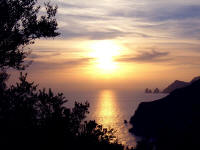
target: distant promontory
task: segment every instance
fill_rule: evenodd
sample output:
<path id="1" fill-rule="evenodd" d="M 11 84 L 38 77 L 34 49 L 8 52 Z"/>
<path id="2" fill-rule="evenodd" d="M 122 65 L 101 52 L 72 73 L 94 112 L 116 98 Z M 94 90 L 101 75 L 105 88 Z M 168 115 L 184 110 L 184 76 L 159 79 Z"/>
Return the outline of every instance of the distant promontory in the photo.
<path id="1" fill-rule="evenodd" d="M 196 81 L 200 79 L 200 76 L 193 78 L 190 82 L 180 81 L 181 80 L 176 80 L 166 88 L 161 92 L 163 93 L 170 93 L 175 90 L 181 88 L 185 87 Z"/>

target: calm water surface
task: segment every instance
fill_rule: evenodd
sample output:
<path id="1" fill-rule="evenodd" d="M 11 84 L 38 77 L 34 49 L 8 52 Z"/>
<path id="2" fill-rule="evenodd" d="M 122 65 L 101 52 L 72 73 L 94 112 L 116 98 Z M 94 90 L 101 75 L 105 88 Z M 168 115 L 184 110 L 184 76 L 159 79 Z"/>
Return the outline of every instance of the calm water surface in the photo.
<path id="1" fill-rule="evenodd" d="M 131 126 L 130 124 L 124 124 L 124 120 L 125 120 L 129 121 L 131 116 L 133 115 L 138 106 L 140 102 L 149 101 L 155 100 L 160 98 L 166 96 L 166 94 L 146 94 L 142 92 L 123 91 L 119 91 L 106 89 L 106 90 L 95 91 L 91 92 L 71 92 L 65 93 L 66 98 L 69 100 L 67 105 L 71 107 L 73 107 L 74 101 L 83 102 L 87 101 L 91 104 L 89 109 L 90 113 L 87 117 L 87 119 L 92 120 L 96 120 L 96 122 L 103 125 L 103 127 L 109 128 L 113 128 L 117 130 L 116 135 L 121 143 L 124 144 L 131 146 L 135 146 L 136 142 L 136 137 L 129 133 L 128 131 Z"/>

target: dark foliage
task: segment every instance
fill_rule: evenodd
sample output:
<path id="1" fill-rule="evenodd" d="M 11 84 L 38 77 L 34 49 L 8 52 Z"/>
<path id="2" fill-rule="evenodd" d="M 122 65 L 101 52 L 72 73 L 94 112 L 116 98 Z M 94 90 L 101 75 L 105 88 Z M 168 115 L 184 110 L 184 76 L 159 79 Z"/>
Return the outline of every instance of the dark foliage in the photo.
<path id="1" fill-rule="evenodd" d="M 197 80 L 188 86 L 174 91 L 164 98 L 151 102 L 147 102 L 141 103 L 136 111 L 134 116 L 130 120 L 134 128 L 130 131 L 138 136 L 140 136 L 145 140 L 138 144 L 138 150 L 142 149 L 145 150 L 152 150 L 154 147 L 154 150 L 183 150 L 196 149 L 200 149 L 199 135 L 200 135 L 200 92 L 200 80 Z"/>
<path id="2" fill-rule="evenodd" d="M 6 82 L 10 76 L 6 72 L 7 68 L 21 69 L 25 69 L 24 59 L 25 59 L 28 53 L 24 48 L 28 45 L 33 44 L 35 39 L 53 37 L 58 36 L 57 27 L 57 22 L 55 18 L 57 7 L 53 7 L 50 3 L 45 3 L 46 12 L 43 16 L 39 11 L 40 7 L 37 2 L 37 0 L 0 0 L 0 80 L 0 149 L 11 150 L 17 149 L 24 150 L 65 150 L 69 149 L 78 150 L 82 149 L 93 150 L 123 150 L 124 146 L 118 143 L 117 139 L 115 138 L 113 129 L 109 130 L 104 128 L 96 123 L 95 121 L 83 121 L 88 113 L 89 103 L 76 103 L 72 109 L 66 107 L 66 100 L 62 93 L 54 94 L 50 88 L 47 92 L 45 89 L 39 91 L 36 84 L 27 81 L 27 74 L 23 75 L 21 74 L 19 78 L 20 82 L 7 88 Z"/>
<path id="3" fill-rule="evenodd" d="M 27 66 L 23 64 L 24 60 L 28 53 L 24 50 L 25 46 L 33 43 L 35 39 L 44 37 L 45 38 L 58 36 L 60 34 L 56 32 L 57 28 L 57 22 L 55 18 L 57 7 L 49 4 L 51 3 L 45 3 L 46 13 L 39 17 L 39 11 L 41 6 L 37 5 L 37 0 L 0 0 L 0 57 L 0 68 L 7 68 L 11 67 L 17 69 L 23 69 Z"/>
<path id="4" fill-rule="evenodd" d="M 8 78 L 4 72 L 0 76 L 1 83 L 0 96 L 0 142 L 1 148 L 10 149 L 38 149 L 36 150 L 45 149 L 50 150 L 75 149 L 73 150 L 83 149 L 94 150 L 92 149 L 101 150 L 103 149 L 108 150 L 123 150 L 124 146 L 118 143 L 115 138 L 113 129 L 109 130 L 104 128 L 100 125 L 98 125 L 95 121 L 83 122 L 84 118 L 85 118 L 88 111 L 89 104 L 87 102 L 83 104 L 75 102 L 74 108 L 70 109 L 65 106 L 67 101 L 62 94 L 54 95 L 50 88 L 48 92 L 45 90 L 37 90 L 37 86 L 31 83 L 26 80 L 27 75 L 20 75 L 20 82 L 14 85 L 9 88 L 6 87 L 5 80 Z"/>

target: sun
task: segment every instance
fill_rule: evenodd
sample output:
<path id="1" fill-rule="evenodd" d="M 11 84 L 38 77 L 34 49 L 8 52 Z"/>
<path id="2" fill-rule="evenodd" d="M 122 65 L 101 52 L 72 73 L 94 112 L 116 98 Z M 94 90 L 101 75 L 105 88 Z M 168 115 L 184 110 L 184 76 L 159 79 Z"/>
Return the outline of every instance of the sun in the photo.
<path id="1" fill-rule="evenodd" d="M 93 58 L 95 58 L 95 60 L 97 67 L 106 73 L 109 73 L 114 71 L 117 67 L 117 62 L 114 61 L 114 57 L 115 57 L 120 54 L 119 53 L 120 48 L 115 42 L 108 40 L 105 40 L 101 41 L 97 41 L 92 43 L 90 47 L 92 52 L 91 52 L 90 56 Z"/>

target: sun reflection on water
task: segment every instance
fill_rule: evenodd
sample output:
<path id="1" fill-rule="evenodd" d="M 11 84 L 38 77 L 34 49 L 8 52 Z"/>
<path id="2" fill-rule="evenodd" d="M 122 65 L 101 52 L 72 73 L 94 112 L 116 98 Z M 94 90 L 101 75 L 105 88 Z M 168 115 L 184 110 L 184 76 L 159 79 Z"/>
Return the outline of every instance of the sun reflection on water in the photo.
<path id="1" fill-rule="evenodd" d="M 97 109 L 97 112 L 100 118 L 101 118 L 100 121 L 104 126 L 108 127 L 112 127 L 112 126 L 114 122 L 115 117 L 113 116 L 117 115 L 116 112 L 116 107 L 115 96 L 113 92 L 109 90 L 103 90 L 105 91 L 101 91 L 100 95 L 99 106 L 100 106 L 98 111 Z"/>
<path id="2" fill-rule="evenodd" d="M 124 124 L 124 118 L 122 110 L 120 109 L 120 105 L 118 101 L 114 91 L 110 90 L 102 90 L 104 91 L 100 91 L 97 102 L 97 105 L 95 113 L 94 113 L 97 123 L 102 124 L 104 128 L 107 128 L 116 130 L 116 134 L 115 134 L 118 139 L 120 143 L 129 145 L 130 143 L 134 143 L 135 140 L 134 137 L 131 137 L 128 131 L 128 130 L 130 127 L 129 126 Z M 134 144 L 131 144 L 131 146 L 134 146 Z"/>

